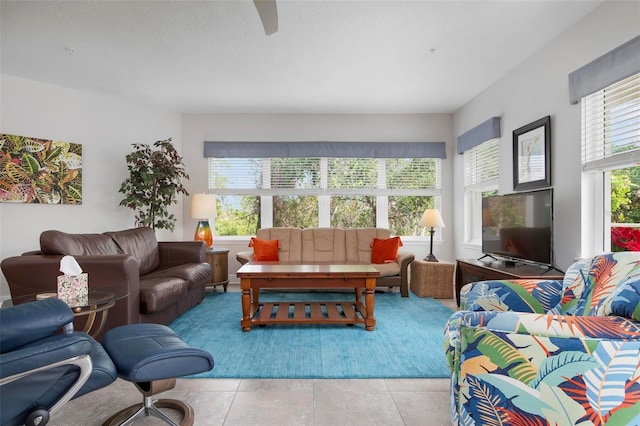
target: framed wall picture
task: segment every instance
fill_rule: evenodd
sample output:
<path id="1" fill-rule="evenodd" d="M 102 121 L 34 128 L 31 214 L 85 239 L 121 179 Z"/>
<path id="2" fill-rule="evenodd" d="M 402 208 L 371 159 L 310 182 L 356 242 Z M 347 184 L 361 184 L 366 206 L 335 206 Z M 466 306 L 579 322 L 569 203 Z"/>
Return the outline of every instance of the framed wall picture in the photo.
<path id="1" fill-rule="evenodd" d="M 0 134 L 0 197 L 0 203 L 62 204 L 82 204 L 82 145 L 74 143 L 7 134 Z"/>
<path id="2" fill-rule="evenodd" d="M 513 170 L 514 190 L 516 191 L 533 189 L 547 187 L 551 185 L 551 178 L 550 173 L 551 169 L 550 158 L 551 136 L 550 115 L 513 131 Z"/>

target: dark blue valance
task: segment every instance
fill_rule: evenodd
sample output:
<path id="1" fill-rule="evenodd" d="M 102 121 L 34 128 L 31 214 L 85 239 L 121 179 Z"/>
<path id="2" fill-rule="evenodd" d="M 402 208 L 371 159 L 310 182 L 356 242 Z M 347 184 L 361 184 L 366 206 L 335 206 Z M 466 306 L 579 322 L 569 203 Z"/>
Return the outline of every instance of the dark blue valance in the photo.
<path id="1" fill-rule="evenodd" d="M 486 141 L 500 137 L 501 135 L 500 125 L 501 121 L 500 117 L 493 117 L 464 133 L 457 138 L 457 150 L 458 154 L 462 154 L 463 152 L 472 148 Z"/>
<path id="2" fill-rule="evenodd" d="M 341 158 L 446 158 L 446 142 L 310 142 L 258 142 L 204 141 L 204 156 L 220 158 L 307 158 L 318 157 Z"/>

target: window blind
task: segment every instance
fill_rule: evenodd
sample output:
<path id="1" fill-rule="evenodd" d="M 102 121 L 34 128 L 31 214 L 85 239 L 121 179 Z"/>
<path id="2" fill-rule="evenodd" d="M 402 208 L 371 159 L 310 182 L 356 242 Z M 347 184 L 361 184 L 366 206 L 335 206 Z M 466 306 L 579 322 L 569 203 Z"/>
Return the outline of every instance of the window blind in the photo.
<path id="1" fill-rule="evenodd" d="M 386 188 L 393 189 L 399 190 L 404 189 L 441 189 L 441 179 L 440 166 L 441 162 L 434 159 L 386 159 Z"/>
<path id="2" fill-rule="evenodd" d="M 584 171 L 607 170 L 628 166 L 640 162 L 640 73 L 631 76 L 583 98 L 582 106 L 583 140 L 583 147 L 582 151 Z"/>
<path id="3" fill-rule="evenodd" d="M 310 189 L 355 189 L 359 188 L 378 189 L 407 190 L 440 189 L 440 161 L 436 159 L 382 159 L 360 158 L 264 158 L 209 158 L 209 188 L 221 194 L 230 193 L 244 193 L 248 191 L 260 189 L 295 189 L 299 190 Z M 327 165 L 323 173 L 323 164 Z M 321 193 L 316 190 L 310 193 Z M 322 179 L 323 174 L 327 178 Z"/>
<path id="4" fill-rule="evenodd" d="M 499 139 L 492 139 L 465 151 L 463 155 L 464 169 L 464 186 L 468 187 L 495 180 L 499 178 Z"/>

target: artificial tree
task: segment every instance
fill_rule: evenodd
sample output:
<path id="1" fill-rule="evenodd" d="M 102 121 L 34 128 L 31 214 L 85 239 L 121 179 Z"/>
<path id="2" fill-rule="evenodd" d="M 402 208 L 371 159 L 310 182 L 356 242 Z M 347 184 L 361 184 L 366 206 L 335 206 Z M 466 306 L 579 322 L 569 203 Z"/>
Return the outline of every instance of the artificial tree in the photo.
<path id="1" fill-rule="evenodd" d="M 177 201 L 178 194 L 189 195 L 182 183 L 182 178 L 189 179 L 180 155 L 176 151 L 170 139 L 154 142 L 153 147 L 146 144 L 133 144 L 134 151 L 126 156 L 127 165 L 130 175 L 121 185 L 119 192 L 125 194 L 125 198 L 119 204 L 132 209 L 136 212 L 135 216 L 136 226 L 146 226 L 156 229 L 163 229 L 174 230 L 176 219 L 169 211 L 169 206 Z"/>

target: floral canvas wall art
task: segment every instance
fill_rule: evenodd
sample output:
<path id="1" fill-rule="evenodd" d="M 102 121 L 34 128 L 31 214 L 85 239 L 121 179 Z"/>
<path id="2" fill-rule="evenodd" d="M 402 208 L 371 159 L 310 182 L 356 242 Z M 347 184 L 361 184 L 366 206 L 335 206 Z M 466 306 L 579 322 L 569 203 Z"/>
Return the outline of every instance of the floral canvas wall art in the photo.
<path id="1" fill-rule="evenodd" d="M 48 140 L 16 135 L 0 134 L 0 202 L 52 204 L 82 204 L 82 145 L 68 142 Z"/>

